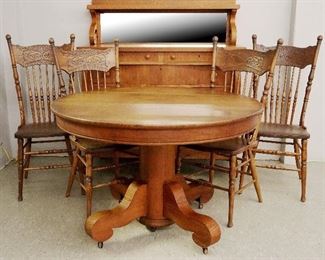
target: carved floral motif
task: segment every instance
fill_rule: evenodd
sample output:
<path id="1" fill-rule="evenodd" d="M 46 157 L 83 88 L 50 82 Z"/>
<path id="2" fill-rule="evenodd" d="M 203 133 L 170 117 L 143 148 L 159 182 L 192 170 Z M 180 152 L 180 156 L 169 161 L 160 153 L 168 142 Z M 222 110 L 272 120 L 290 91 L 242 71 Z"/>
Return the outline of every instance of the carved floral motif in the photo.
<path id="1" fill-rule="evenodd" d="M 60 50 L 58 54 L 62 56 L 58 59 L 63 62 L 60 65 L 61 69 L 69 73 L 80 71 L 91 70 L 105 71 L 109 71 L 113 67 L 115 66 L 115 55 L 113 47 L 105 50 L 89 49 L 80 49 L 73 51 L 68 51 Z"/>
<path id="2" fill-rule="evenodd" d="M 247 66 L 253 68 L 253 69 L 258 68 L 262 66 L 264 61 L 264 58 L 259 56 L 250 56 L 252 57 L 248 57 L 246 61 L 247 61 Z"/>
<path id="3" fill-rule="evenodd" d="M 16 63 L 21 65 L 22 66 L 26 67 L 35 65 L 46 64 L 54 64 L 54 59 L 53 54 L 49 45 L 36 45 L 25 47 L 20 46 L 18 45 L 14 45 L 13 48 L 14 56 L 15 54 Z"/>

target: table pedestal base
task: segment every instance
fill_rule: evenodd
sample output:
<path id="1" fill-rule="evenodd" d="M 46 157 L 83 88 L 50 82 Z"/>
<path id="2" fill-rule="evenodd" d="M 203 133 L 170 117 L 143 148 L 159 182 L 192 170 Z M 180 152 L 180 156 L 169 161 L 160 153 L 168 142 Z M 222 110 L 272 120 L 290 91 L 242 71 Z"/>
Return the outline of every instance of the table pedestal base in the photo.
<path id="1" fill-rule="evenodd" d="M 213 189 L 207 187 L 195 185 L 188 185 L 181 176 L 175 176 L 175 146 L 145 146 L 141 148 L 141 165 L 140 180 L 132 182 L 127 189 L 120 185 L 117 190 L 122 194 L 126 191 L 121 202 L 118 206 L 111 210 L 100 211 L 93 214 L 86 220 L 85 227 L 87 233 L 96 241 L 101 242 L 108 240 L 113 234 L 113 229 L 123 226 L 138 218 L 141 218 L 141 222 L 150 228 L 162 227 L 175 223 L 183 229 L 193 232 L 192 238 L 194 242 L 205 250 L 209 246 L 217 242 L 220 238 L 220 229 L 218 224 L 210 217 L 197 213 L 190 207 L 189 202 L 199 198 L 202 202 L 206 202 L 213 196 Z M 116 197 L 118 192 L 115 190 L 113 193 Z"/>

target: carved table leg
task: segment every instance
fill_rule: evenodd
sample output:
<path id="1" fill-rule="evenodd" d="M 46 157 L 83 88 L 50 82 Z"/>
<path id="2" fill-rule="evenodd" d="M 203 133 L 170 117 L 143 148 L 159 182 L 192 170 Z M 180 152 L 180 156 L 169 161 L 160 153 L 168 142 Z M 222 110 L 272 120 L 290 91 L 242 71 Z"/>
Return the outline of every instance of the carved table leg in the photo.
<path id="1" fill-rule="evenodd" d="M 114 198 L 120 201 L 122 201 L 123 198 L 129 186 L 133 181 L 133 179 L 129 179 L 124 177 L 121 177 L 115 180 L 117 180 L 116 182 L 112 182 L 110 186 L 111 193 Z"/>
<path id="2" fill-rule="evenodd" d="M 164 185 L 164 215 L 173 221 L 179 226 L 184 229 L 193 232 L 192 238 L 194 242 L 198 245 L 203 248 L 206 253 L 207 247 L 219 241 L 221 234 L 220 228 L 218 224 L 211 218 L 205 215 L 199 214 L 192 210 L 192 209 L 189 205 L 183 189 L 181 183 L 173 181 Z"/>
<path id="3" fill-rule="evenodd" d="M 194 242 L 203 248 L 203 252 L 207 253 L 207 247 L 217 242 L 220 238 L 220 229 L 218 224 L 210 217 L 194 212 L 189 205 L 189 202 L 199 198 L 206 202 L 213 196 L 213 188 L 189 184 L 187 184 L 182 176 L 175 176 L 175 166 L 176 146 L 172 145 L 165 145 L 163 146 L 141 146 L 141 169 L 139 178 L 139 182 L 132 182 L 128 188 L 121 203 L 117 207 L 112 210 L 101 211 L 93 214 L 87 219 L 85 224 L 86 232 L 95 240 L 101 243 L 99 246 L 102 246 L 102 242 L 110 238 L 113 234 L 113 228 L 124 226 L 133 220 L 140 217 L 140 221 L 150 229 L 167 226 L 174 222 L 182 228 L 193 232 L 193 238 Z M 112 185 L 112 194 L 117 197 L 125 192 L 127 182 Z"/>
<path id="4" fill-rule="evenodd" d="M 111 210 L 100 211 L 93 214 L 87 218 L 85 225 L 86 232 L 95 240 L 99 242 L 102 242 L 109 239 L 113 234 L 113 228 L 121 227 L 129 223 L 135 219 L 146 215 L 147 203 L 146 204 L 147 192 L 147 185 L 134 182 L 133 181 L 128 188 L 122 201 L 118 206 Z"/>

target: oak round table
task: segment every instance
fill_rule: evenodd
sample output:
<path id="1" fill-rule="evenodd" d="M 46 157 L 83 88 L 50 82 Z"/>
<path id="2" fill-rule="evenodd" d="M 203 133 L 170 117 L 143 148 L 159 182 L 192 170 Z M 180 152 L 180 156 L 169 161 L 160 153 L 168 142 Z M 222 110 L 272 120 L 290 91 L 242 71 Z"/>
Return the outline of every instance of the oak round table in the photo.
<path id="1" fill-rule="evenodd" d="M 116 184 L 115 190 L 119 190 L 123 195 L 122 201 L 113 209 L 96 212 L 87 218 L 85 225 L 86 232 L 95 240 L 101 243 L 111 237 L 114 229 L 123 226 L 138 218 L 149 228 L 163 227 L 175 223 L 183 229 L 193 232 L 192 240 L 206 252 L 208 247 L 219 240 L 221 234 L 219 225 L 211 217 L 197 213 L 190 207 L 189 203 L 194 200 L 199 199 L 203 202 L 209 201 L 213 194 L 213 189 L 205 186 L 187 184 L 183 177 L 175 174 L 175 162 L 177 145 L 210 142 L 232 138 L 252 130 L 258 125 L 262 112 L 262 105 L 255 100 L 238 95 L 222 94 L 217 94 L 214 88 L 175 88 L 147 87 L 114 88 L 101 91 L 85 92 L 67 96 L 56 100 L 52 105 L 52 110 L 56 116 L 57 125 L 63 130 L 71 134 L 81 137 L 119 144 L 134 144 L 140 146 L 140 174 L 131 184 Z"/>

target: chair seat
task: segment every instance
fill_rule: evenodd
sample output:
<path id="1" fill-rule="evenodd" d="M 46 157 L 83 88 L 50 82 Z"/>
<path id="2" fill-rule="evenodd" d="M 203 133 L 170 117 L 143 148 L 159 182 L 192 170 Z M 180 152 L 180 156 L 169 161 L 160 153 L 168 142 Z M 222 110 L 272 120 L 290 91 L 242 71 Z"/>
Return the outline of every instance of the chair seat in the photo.
<path id="1" fill-rule="evenodd" d="M 310 134 L 308 133 L 307 129 L 301 126 L 295 125 L 274 124 L 272 123 L 261 123 L 260 125 L 259 132 L 259 136 L 267 137 L 280 138 L 285 138 L 302 139 L 306 139 L 310 138 Z"/>
<path id="2" fill-rule="evenodd" d="M 222 141 L 208 143 L 191 145 L 186 145 L 186 147 L 197 150 L 207 152 L 215 152 L 215 153 L 227 156 L 228 155 L 234 155 L 239 154 L 245 151 L 248 147 L 248 145 L 243 142 L 242 138 L 235 138 L 231 139 Z M 250 144 L 250 146 L 252 146 L 256 145 L 256 142 Z"/>
<path id="3" fill-rule="evenodd" d="M 74 136 L 70 136 L 70 140 L 76 145 L 83 151 L 92 152 L 99 152 L 109 150 L 118 150 L 129 149 L 134 146 L 130 145 L 126 145 L 109 143 L 102 142 L 90 139 L 82 138 L 77 138 Z"/>
<path id="4" fill-rule="evenodd" d="M 15 134 L 16 139 L 17 138 L 35 138 L 50 137 L 63 136 L 68 134 L 62 130 L 57 126 L 55 122 L 50 122 L 52 123 L 46 122 L 48 123 L 36 123 L 28 124 L 20 126 Z"/>
<path id="5" fill-rule="evenodd" d="M 77 143 L 78 143 L 79 147 L 84 150 L 98 149 L 108 147 L 113 146 L 113 144 L 108 144 L 94 140 L 82 138 L 76 138 L 73 136 L 71 136 L 70 139 L 74 139 L 73 141 Z"/>

